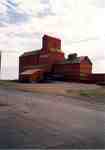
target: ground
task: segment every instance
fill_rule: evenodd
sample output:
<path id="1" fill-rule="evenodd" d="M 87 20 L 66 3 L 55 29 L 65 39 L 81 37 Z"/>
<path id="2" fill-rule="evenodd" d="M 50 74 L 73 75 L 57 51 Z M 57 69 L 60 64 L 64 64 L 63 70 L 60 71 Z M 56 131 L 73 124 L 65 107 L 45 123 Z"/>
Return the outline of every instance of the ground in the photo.
<path id="1" fill-rule="evenodd" d="M 77 148 L 75 149 L 82 148 L 87 148 L 91 149 L 96 148 L 98 149 L 105 148 L 105 102 L 105 98 L 102 93 L 102 95 L 87 95 L 89 96 L 83 94 L 83 96 L 74 93 L 69 95 L 69 91 L 79 90 L 81 92 L 80 90 L 97 90 L 101 87 L 94 85 L 90 85 L 70 83 L 58 83 L 54 84 L 31 84 L 27 85 L 27 84 L 16 85 L 16 88 L 13 88 L 15 86 L 11 86 L 12 88 L 7 87 L 1 86 L 0 89 L 0 148 L 60 148 L 58 149 L 65 148 Z M 35 87 L 37 87 L 41 90 L 46 87 L 47 90 L 38 92 L 31 90 Z M 51 92 L 51 89 L 56 89 L 55 92 Z M 67 96 L 64 91 L 67 90 Z M 47 89 L 49 85 L 50 90 Z M 63 92 L 59 93 L 60 89 L 61 91 Z M 61 89 L 66 89 L 62 91 Z"/>

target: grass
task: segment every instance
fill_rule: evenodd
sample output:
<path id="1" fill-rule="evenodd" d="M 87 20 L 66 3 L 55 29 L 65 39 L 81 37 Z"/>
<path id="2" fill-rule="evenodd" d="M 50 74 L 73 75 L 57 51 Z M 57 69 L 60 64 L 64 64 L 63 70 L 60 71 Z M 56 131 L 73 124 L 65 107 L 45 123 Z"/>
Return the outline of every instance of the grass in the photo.
<path id="1" fill-rule="evenodd" d="M 101 87 L 101 86 L 97 89 L 90 89 L 92 90 L 86 89 L 81 90 L 79 89 L 69 89 L 68 87 L 68 89 L 63 86 L 63 83 L 62 85 L 50 84 L 23 84 L 16 82 L 18 81 L 14 81 L 4 80 L 5 81 L 0 80 L 0 87 L 10 89 L 12 89 L 10 88 L 15 89 L 21 91 L 29 92 L 47 94 L 54 94 L 68 96 L 72 96 L 76 97 L 74 96 L 90 97 L 105 97 L 105 87 Z"/>
<path id="2" fill-rule="evenodd" d="M 80 90 L 79 92 L 80 96 L 89 97 L 105 97 L 105 88 L 98 88 L 100 89 L 87 90 Z"/>
<path id="3" fill-rule="evenodd" d="M 68 89 L 67 91 L 66 89 L 65 96 L 79 96 L 79 90 L 72 89 L 74 90 Z"/>
<path id="4" fill-rule="evenodd" d="M 0 86 L 7 87 L 15 86 L 17 83 L 17 81 L 15 80 L 10 81 L 12 80 L 0 80 Z"/>
<path id="5" fill-rule="evenodd" d="M 84 89 L 84 85 L 80 85 L 80 87 L 78 87 L 78 84 L 73 87 L 71 86 L 70 88 L 65 86 L 65 84 L 58 84 L 54 83 L 48 84 L 22 84 L 15 81 L 0 81 L 0 88 L 3 88 L 7 90 L 12 90 L 10 89 L 14 90 L 26 92 L 30 92 L 32 93 L 41 95 L 46 94 L 57 95 L 68 97 L 73 97 L 77 99 L 78 97 L 81 100 L 85 101 L 85 100 L 91 103 L 91 104 L 96 103 L 94 104 L 98 103 L 97 104 L 105 105 L 105 87 L 101 86 L 92 88 L 91 85 L 89 85 L 91 89 L 87 89 L 86 86 Z M 6 105 L 1 103 L 0 102 L 0 106 Z"/>

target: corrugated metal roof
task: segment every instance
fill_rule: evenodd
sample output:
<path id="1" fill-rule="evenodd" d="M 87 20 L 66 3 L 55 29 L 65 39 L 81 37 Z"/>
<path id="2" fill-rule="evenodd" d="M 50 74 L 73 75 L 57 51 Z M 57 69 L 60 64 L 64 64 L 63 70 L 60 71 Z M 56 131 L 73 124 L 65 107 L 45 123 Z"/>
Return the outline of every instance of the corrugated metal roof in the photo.
<path id="1" fill-rule="evenodd" d="M 21 75 L 30 75 L 37 72 L 41 71 L 45 71 L 42 69 L 29 69 L 21 73 Z"/>

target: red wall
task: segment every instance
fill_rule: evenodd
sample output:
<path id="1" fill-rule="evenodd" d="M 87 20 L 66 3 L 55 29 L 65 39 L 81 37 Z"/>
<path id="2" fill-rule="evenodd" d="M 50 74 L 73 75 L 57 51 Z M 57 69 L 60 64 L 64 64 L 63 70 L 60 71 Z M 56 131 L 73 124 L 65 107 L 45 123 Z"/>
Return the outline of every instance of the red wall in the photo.
<path id="1" fill-rule="evenodd" d="M 87 74 L 84 79 L 85 80 L 81 80 L 81 83 L 83 81 L 85 83 L 103 83 L 104 82 L 105 84 L 105 74 L 99 74 L 101 73 L 95 74 L 94 74 L 90 73 L 92 74 Z"/>
<path id="2" fill-rule="evenodd" d="M 55 53 L 51 53 L 40 55 L 39 62 L 39 64 L 52 64 L 56 63 L 60 61 L 63 61 L 64 59 L 64 53 L 58 52 L 53 52 Z"/>
<path id="3" fill-rule="evenodd" d="M 80 72 L 80 65 L 78 64 L 57 64 L 55 65 L 54 66 L 54 73 L 58 73 L 71 74 L 79 74 Z"/>
<path id="4" fill-rule="evenodd" d="M 64 75 L 65 80 L 72 81 L 70 80 L 74 81 L 78 81 L 80 78 L 80 65 L 78 64 L 56 64 L 55 66 L 54 64 L 53 70 L 54 74 L 60 74 Z"/>
<path id="5" fill-rule="evenodd" d="M 39 62 L 39 55 L 31 55 L 27 56 L 23 56 L 19 58 L 19 72 L 21 72 L 25 70 L 24 68 L 28 66 L 30 66 L 37 65 Z"/>
<path id="6" fill-rule="evenodd" d="M 63 74 L 65 77 L 65 79 L 75 81 L 83 81 L 88 80 L 88 78 L 90 79 L 89 75 L 91 75 L 92 67 L 92 65 L 87 63 L 83 64 L 85 63 L 81 64 L 77 63 L 79 64 L 69 64 L 65 63 L 67 64 L 58 64 L 54 65 L 54 66 L 53 70 L 55 74 Z"/>
<path id="7" fill-rule="evenodd" d="M 61 41 L 62 40 L 58 39 L 45 35 L 43 38 L 42 45 L 42 52 L 44 53 L 48 53 L 49 52 L 51 48 L 57 49 L 61 49 Z"/>
<path id="8" fill-rule="evenodd" d="M 93 74 L 92 75 L 93 82 L 105 82 L 105 74 L 103 73 L 104 74 L 100 73 L 96 73 L 95 75 L 95 73 Z"/>
<path id="9" fill-rule="evenodd" d="M 42 48 L 39 55 L 38 53 L 36 56 L 36 54 L 24 56 L 24 55 L 19 58 L 19 72 L 21 72 L 25 70 L 25 68 L 29 68 L 28 67 L 30 68 L 30 66 L 34 66 L 40 64 L 46 64 L 50 65 L 50 69 L 51 67 L 51 65 L 59 61 L 65 60 L 64 59 L 64 53 L 62 52 L 57 52 L 56 49 L 61 49 L 61 40 L 56 38 L 51 37 L 46 35 L 44 35 L 42 43 Z M 54 52 L 50 51 L 52 47 L 54 49 L 56 50 Z"/>
<path id="10" fill-rule="evenodd" d="M 92 72 L 92 65 L 90 64 L 82 64 L 84 63 L 80 64 L 80 73 L 87 74 L 91 74 Z"/>

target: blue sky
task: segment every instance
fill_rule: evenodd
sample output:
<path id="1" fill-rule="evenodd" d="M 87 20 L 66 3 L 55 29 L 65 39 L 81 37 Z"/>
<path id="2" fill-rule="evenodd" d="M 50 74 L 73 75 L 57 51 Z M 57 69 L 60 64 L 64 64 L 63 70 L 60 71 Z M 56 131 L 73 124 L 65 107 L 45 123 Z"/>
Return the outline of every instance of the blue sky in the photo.
<path id="1" fill-rule="evenodd" d="M 0 0 L 0 40 L 0 49 L 6 51 L 12 50 L 21 53 L 25 51 L 33 50 L 41 48 L 41 39 L 44 33 L 48 33 L 50 35 L 58 37 L 62 39 L 62 50 L 67 54 L 71 53 L 76 52 L 80 55 L 88 55 L 92 60 L 94 65 L 92 70 L 95 72 L 105 72 L 105 66 L 104 68 L 105 62 L 105 0 Z"/>

